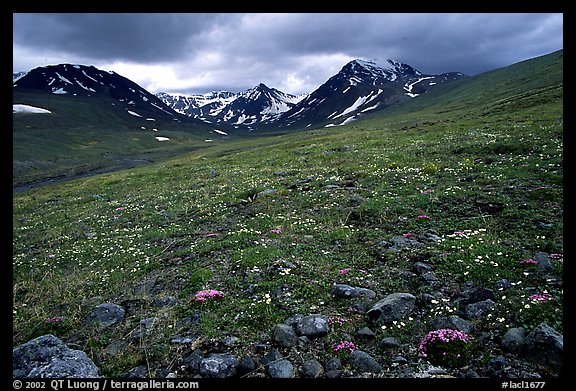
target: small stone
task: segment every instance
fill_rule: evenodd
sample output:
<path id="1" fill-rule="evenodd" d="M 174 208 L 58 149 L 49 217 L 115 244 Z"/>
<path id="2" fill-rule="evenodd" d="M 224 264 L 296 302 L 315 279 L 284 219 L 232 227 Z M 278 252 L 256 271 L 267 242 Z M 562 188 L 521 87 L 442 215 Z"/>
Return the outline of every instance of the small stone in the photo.
<path id="1" fill-rule="evenodd" d="M 475 320 L 480 319 L 486 316 L 489 311 L 494 307 L 496 303 L 490 299 L 486 300 L 469 304 L 465 307 L 465 317 L 470 320 Z"/>
<path id="2" fill-rule="evenodd" d="M 58 338 L 50 334 L 38 337 L 18 346 L 13 349 L 12 357 L 13 361 L 13 378 L 100 378 L 100 372 L 94 363 L 85 352 L 71 349 Z"/>
<path id="3" fill-rule="evenodd" d="M 183 363 L 188 371 L 193 374 L 197 374 L 199 372 L 200 366 L 201 361 L 205 358 L 201 350 L 197 349 L 192 352 L 183 358 Z"/>
<path id="4" fill-rule="evenodd" d="M 349 361 L 351 366 L 358 371 L 361 372 L 379 373 L 383 370 L 381 366 L 372 356 L 365 352 L 357 349 L 352 352 L 349 357 Z"/>
<path id="5" fill-rule="evenodd" d="M 111 303 L 105 303 L 97 306 L 89 315 L 86 320 L 87 323 L 97 323 L 103 327 L 107 327 L 111 326 L 120 322 L 124 319 L 125 312 L 124 308 L 118 305 Z"/>
<path id="6" fill-rule="evenodd" d="M 342 368 L 342 363 L 339 357 L 332 357 L 325 363 L 325 367 L 326 371 L 339 370 L 343 369 Z"/>
<path id="7" fill-rule="evenodd" d="M 205 358 L 200 363 L 199 370 L 200 376 L 211 378 L 226 378 L 234 376 L 236 373 L 237 360 L 235 356 L 229 353 L 214 353 Z"/>
<path id="8" fill-rule="evenodd" d="M 286 347 L 290 347 L 295 346 L 298 342 L 298 337 L 292 327 L 285 324 L 277 324 L 273 330 L 273 340 L 281 346 Z"/>
<path id="9" fill-rule="evenodd" d="M 387 296 L 383 299 L 377 302 L 367 313 L 370 320 L 374 323 L 391 323 L 395 320 L 399 320 L 411 313 L 414 308 L 416 299 L 412 294 L 406 293 L 395 293 Z"/>
<path id="10" fill-rule="evenodd" d="M 321 363 L 314 359 L 305 362 L 302 366 L 301 371 L 304 377 L 311 378 L 316 378 L 321 377 L 324 372 L 324 370 L 321 364 Z"/>
<path id="11" fill-rule="evenodd" d="M 511 352 L 517 352 L 521 349 L 525 336 L 525 330 L 520 327 L 518 328 L 511 328 L 506 332 L 502 338 L 501 343 L 502 347 Z"/>
<path id="12" fill-rule="evenodd" d="M 429 331 L 432 331 L 446 328 L 458 330 L 468 334 L 472 331 L 472 324 L 465 320 L 455 315 L 450 316 L 433 318 L 428 324 Z"/>
<path id="13" fill-rule="evenodd" d="M 328 318 L 323 315 L 310 315 L 304 317 L 297 322 L 296 327 L 296 333 L 299 335 L 304 335 L 310 338 L 322 337 L 328 334 L 329 330 Z"/>
<path id="14" fill-rule="evenodd" d="M 502 356 L 498 356 L 498 357 L 493 358 L 488 364 L 489 367 L 497 371 L 502 371 L 505 367 L 507 362 L 506 358 Z"/>
<path id="15" fill-rule="evenodd" d="M 291 362 L 285 359 L 282 359 L 277 361 L 271 362 L 268 366 L 268 374 L 273 378 L 293 378 L 295 375 L 293 366 Z"/>
<path id="16" fill-rule="evenodd" d="M 237 368 L 239 374 L 245 374 L 250 372 L 256 369 L 256 364 L 252 358 L 253 357 L 247 356 L 243 356 L 239 361 Z"/>
<path id="17" fill-rule="evenodd" d="M 400 346 L 400 343 L 396 338 L 392 337 L 385 337 L 380 341 L 379 346 L 383 348 L 395 348 Z"/>
<path id="18" fill-rule="evenodd" d="M 278 350 L 274 350 L 268 353 L 260 359 L 260 363 L 264 366 L 268 365 L 269 364 L 282 358 L 281 354 Z"/>
<path id="19" fill-rule="evenodd" d="M 356 332 L 357 337 L 362 338 L 371 339 L 375 338 L 376 334 L 371 329 L 367 327 L 363 327 L 362 329 L 358 330 L 357 334 Z"/>
<path id="20" fill-rule="evenodd" d="M 232 347 L 236 345 L 240 342 L 240 339 L 238 337 L 234 336 L 226 336 L 222 341 L 223 345 L 227 347 Z"/>
<path id="21" fill-rule="evenodd" d="M 561 370 L 563 363 L 563 335 L 545 323 L 540 323 L 533 331 L 528 334 L 524 340 L 524 352 L 527 357 L 536 362 L 546 365 L 552 369 L 557 371 Z"/>
<path id="22" fill-rule="evenodd" d="M 188 344 L 193 342 L 198 338 L 194 335 L 190 334 L 186 335 L 178 335 L 174 336 L 170 339 L 170 343 L 175 344 Z"/>

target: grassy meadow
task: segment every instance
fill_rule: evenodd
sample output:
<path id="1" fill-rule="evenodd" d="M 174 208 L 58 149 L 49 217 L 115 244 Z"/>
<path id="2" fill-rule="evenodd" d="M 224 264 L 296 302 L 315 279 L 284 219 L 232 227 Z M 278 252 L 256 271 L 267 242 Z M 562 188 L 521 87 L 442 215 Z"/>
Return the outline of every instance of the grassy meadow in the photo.
<path id="1" fill-rule="evenodd" d="M 432 308 L 420 309 L 403 322 L 375 329 L 378 338 L 393 336 L 416 347 L 426 333 L 426 321 L 455 311 L 452 300 L 466 283 L 496 290 L 497 304 L 490 316 L 475 322 L 476 330 L 502 333 L 512 326 L 532 329 L 542 321 L 563 332 L 563 168 L 563 116 L 561 59 L 554 58 L 537 69 L 553 69 L 535 83 L 506 82 L 511 76 L 506 74 L 467 82 L 485 93 L 466 96 L 463 81 L 440 100 L 425 99 L 344 126 L 296 132 L 282 135 L 231 140 L 144 166 L 20 192 L 13 195 L 13 346 L 49 332 L 88 354 L 107 376 L 117 376 L 145 362 L 152 374 L 159 367 L 175 368 L 184 347 L 170 343 L 171 336 L 191 332 L 198 336 L 198 344 L 236 335 L 242 341 L 232 348 L 240 357 L 269 336 L 274 325 L 295 314 L 324 314 L 332 320 L 330 335 L 314 342 L 314 351 L 320 361 L 334 355 L 333 346 L 341 340 L 354 339 L 355 331 L 368 324 L 364 314 L 350 310 L 348 301 L 332 297 L 330 289 L 334 282 L 373 289 L 379 297 L 400 291 L 420 295 L 441 291 L 443 296 Z M 94 305 L 107 301 L 128 307 L 125 321 L 103 330 L 83 323 Z M 429 233 L 442 239 L 400 252 L 384 251 L 383 243 L 396 236 L 419 237 Z M 158 317 L 155 331 L 137 343 L 129 343 L 118 353 L 110 353 L 110 344 L 129 340 L 141 319 Z M 432 265 L 441 286 L 426 284 L 410 273 L 418 260 Z M 545 279 L 534 266 L 523 262 L 539 252 L 555 254 Z M 201 289 L 217 289 L 225 295 L 220 300 L 200 304 L 191 299 Z M 495 353 L 489 345 L 478 342 L 473 358 L 481 362 Z M 360 347 L 387 361 L 370 342 L 354 340 Z M 161 307 L 154 303 L 168 295 L 178 299 L 173 306 Z M 543 304 L 529 299 L 533 292 L 552 298 Z M 500 291 L 494 286 L 505 278 L 513 287 Z M 182 318 L 198 315 L 199 323 L 182 325 Z"/>

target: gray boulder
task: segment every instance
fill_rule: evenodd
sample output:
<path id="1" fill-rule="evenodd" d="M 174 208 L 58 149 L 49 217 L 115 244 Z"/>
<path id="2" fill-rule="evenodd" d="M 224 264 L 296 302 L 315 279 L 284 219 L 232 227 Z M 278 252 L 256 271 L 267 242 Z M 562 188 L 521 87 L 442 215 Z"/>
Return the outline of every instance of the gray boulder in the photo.
<path id="1" fill-rule="evenodd" d="M 86 320 L 87 323 L 97 323 L 103 327 L 108 327 L 120 322 L 124 319 L 125 312 L 124 308 L 118 305 L 111 303 L 105 303 L 97 306 L 89 315 Z"/>
<path id="2" fill-rule="evenodd" d="M 541 323 L 524 339 L 524 349 L 525 355 L 536 362 L 541 363 L 548 366 L 554 370 L 561 370 L 563 362 L 563 335 L 559 333 L 545 323 Z"/>
<path id="3" fill-rule="evenodd" d="M 295 374 L 294 372 L 294 368 L 291 362 L 286 359 L 282 359 L 277 361 L 271 362 L 268 366 L 268 374 L 273 378 L 294 378 Z"/>
<path id="4" fill-rule="evenodd" d="M 379 324 L 384 323 L 390 323 L 396 320 L 398 320 L 406 316 L 412 312 L 415 306 L 416 297 L 408 293 L 394 293 L 377 302 L 367 313 L 368 316 L 371 322 Z"/>
<path id="5" fill-rule="evenodd" d="M 294 346 L 298 344 L 298 337 L 292 327 L 288 325 L 284 324 L 277 324 L 274 328 L 272 332 L 274 341 L 281 346 L 286 347 L 290 347 Z"/>
<path id="6" fill-rule="evenodd" d="M 101 378 L 99 370 L 90 358 L 82 351 L 69 349 L 58 337 L 48 334 L 29 341 L 13 349 L 13 378 Z"/>
<path id="7" fill-rule="evenodd" d="M 320 362 L 315 359 L 311 359 L 303 363 L 301 370 L 303 376 L 309 378 L 318 378 L 322 376 L 324 372 L 324 368 L 322 366 Z"/>
<path id="8" fill-rule="evenodd" d="M 301 336 L 306 336 L 310 338 L 322 337 L 328 334 L 329 330 L 329 325 L 327 316 L 321 315 L 310 315 L 302 318 L 297 322 L 296 327 L 296 333 Z"/>
<path id="9" fill-rule="evenodd" d="M 432 331 L 442 329 L 453 329 L 458 330 L 467 334 L 471 332 L 473 327 L 471 323 L 455 315 L 447 316 L 434 318 L 428 323 L 428 327 L 429 331 Z"/>
<path id="10" fill-rule="evenodd" d="M 334 284 L 332 287 L 331 292 L 335 297 L 344 298 L 353 298 L 361 296 L 370 299 L 376 298 L 376 293 L 370 289 L 357 287 L 353 287 L 349 285 L 343 284 Z"/>
<path id="11" fill-rule="evenodd" d="M 372 356 L 365 352 L 360 350 L 354 350 L 349 357 L 349 362 L 352 367 L 356 370 L 360 372 L 380 373 L 382 370 L 381 366 Z"/>
<path id="12" fill-rule="evenodd" d="M 423 247 L 424 244 L 416 240 L 412 239 L 402 236 L 395 236 L 390 239 L 390 242 L 381 242 L 381 245 L 387 248 L 388 251 L 398 252 L 408 248 Z"/>
<path id="13" fill-rule="evenodd" d="M 493 300 L 487 298 L 486 300 L 466 305 L 465 310 L 465 317 L 470 320 L 481 319 L 485 317 L 496 304 Z"/>
<path id="14" fill-rule="evenodd" d="M 511 328 L 506 332 L 502 338 L 501 343 L 502 347 L 507 350 L 511 352 L 516 352 L 520 350 L 524 341 L 525 335 L 525 330 L 521 326 L 517 328 Z"/>
<path id="15" fill-rule="evenodd" d="M 202 359 L 199 366 L 199 372 L 202 377 L 213 378 L 227 378 L 236 375 L 238 361 L 236 357 L 229 353 L 214 353 L 205 358 Z"/>

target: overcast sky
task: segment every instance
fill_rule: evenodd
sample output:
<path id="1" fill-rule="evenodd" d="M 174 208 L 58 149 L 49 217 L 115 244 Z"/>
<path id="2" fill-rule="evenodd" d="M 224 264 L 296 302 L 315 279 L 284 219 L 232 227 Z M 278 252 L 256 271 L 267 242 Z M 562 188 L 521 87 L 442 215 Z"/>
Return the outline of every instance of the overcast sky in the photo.
<path id="1" fill-rule="evenodd" d="M 207 13 L 158 13 L 62 13 L 13 13 L 13 72 L 24 71 L 40 66 L 62 63 L 93 65 L 102 70 L 112 70 L 132 80 L 151 92 L 165 92 L 191 94 L 220 90 L 239 92 L 255 86 L 260 82 L 288 93 L 302 94 L 311 92 L 340 70 L 349 61 L 358 58 L 381 62 L 390 59 L 406 63 L 427 75 L 455 71 L 473 75 L 555 51 L 563 48 L 563 14 L 524 13 L 454 14 L 430 13 L 271 13 Z"/>

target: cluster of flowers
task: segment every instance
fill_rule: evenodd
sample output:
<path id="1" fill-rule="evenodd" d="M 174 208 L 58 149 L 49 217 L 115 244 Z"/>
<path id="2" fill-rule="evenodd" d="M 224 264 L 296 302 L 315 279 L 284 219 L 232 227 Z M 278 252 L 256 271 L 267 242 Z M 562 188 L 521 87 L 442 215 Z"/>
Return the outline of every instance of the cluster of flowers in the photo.
<path id="1" fill-rule="evenodd" d="M 203 290 L 196 292 L 194 296 L 191 301 L 201 302 L 201 303 L 206 301 L 207 299 L 216 298 L 222 298 L 224 297 L 224 293 L 220 291 L 216 290 Z"/>
<path id="2" fill-rule="evenodd" d="M 549 255 L 549 258 L 553 259 L 557 259 L 558 260 L 563 259 L 563 254 L 559 253 L 554 253 Z"/>
<path id="3" fill-rule="evenodd" d="M 466 344 L 470 341 L 469 336 L 465 333 L 457 330 L 449 329 L 439 329 L 428 333 L 421 342 L 418 349 L 421 355 L 426 358 L 433 354 L 439 353 L 443 355 L 447 355 L 451 344 L 458 343 L 462 343 Z"/>
<path id="4" fill-rule="evenodd" d="M 331 325 L 337 324 L 340 326 L 341 326 L 348 321 L 344 318 L 340 317 L 329 317 L 328 319 L 328 323 Z"/>
<path id="5" fill-rule="evenodd" d="M 356 345 L 352 342 L 345 340 L 343 340 L 333 348 L 336 353 L 347 350 L 351 353 L 355 350 L 357 349 Z"/>
<path id="6" fill-rule="evenodd" d="M 521 264 L 526 265 L 538 265 L 538 261 L 537 261 L 533 259 L 526 259 L 518 262 Z"/>
<path id="7" fill-rule="evenodd" d="M 64 321 L 64 318 L 59 316 L 55 316 L 57 317 L 54 317 L 46 319 L 46 322 L 49 323 L 60 323 Z"/>
<path id="8" fill-rule="evenodd" d="M 545 294 L 533 294 L 529 296 L 529 299 L 537 303 L 544 303 L 549 301 L 553 299 L 552 298 L 549 294 L 543 293 Z"/>

